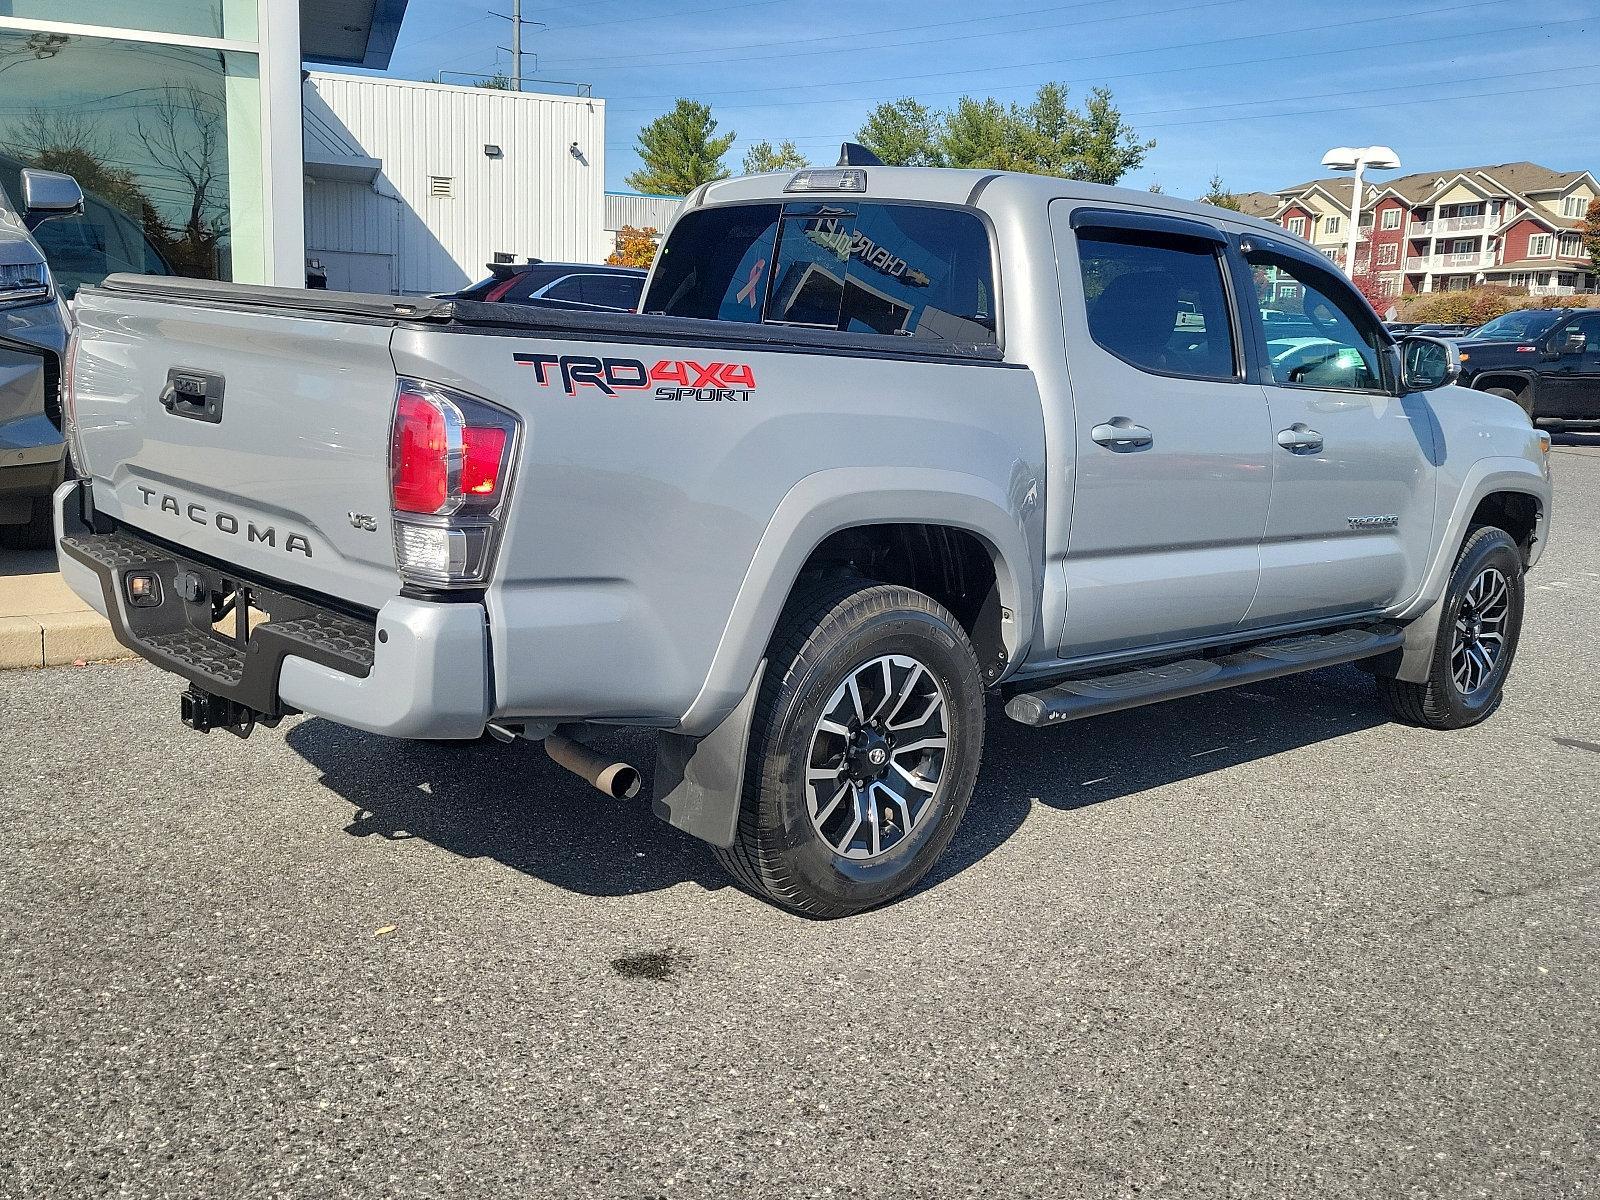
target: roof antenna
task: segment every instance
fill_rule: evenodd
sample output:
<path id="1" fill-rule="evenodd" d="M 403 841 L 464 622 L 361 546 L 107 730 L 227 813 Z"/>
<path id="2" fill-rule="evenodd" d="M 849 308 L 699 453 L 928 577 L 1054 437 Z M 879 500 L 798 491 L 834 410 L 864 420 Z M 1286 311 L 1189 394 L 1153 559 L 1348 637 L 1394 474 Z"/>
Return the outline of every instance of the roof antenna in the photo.
<path id="1" fill-rule="evenodd" d="M 836 165 L 840 167 L 859 166 L 881 166 L 885 165 L 880 158 L 867 148 L 859 144 L 845 141 L 841 146 L 840 156 Z"/>

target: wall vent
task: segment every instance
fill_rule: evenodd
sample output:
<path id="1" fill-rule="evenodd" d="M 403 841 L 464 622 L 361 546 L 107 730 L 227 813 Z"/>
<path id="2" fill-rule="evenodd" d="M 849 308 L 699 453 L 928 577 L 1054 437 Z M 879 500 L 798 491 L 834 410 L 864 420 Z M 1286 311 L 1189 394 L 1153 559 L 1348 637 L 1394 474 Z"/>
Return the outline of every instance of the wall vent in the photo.
<path id="1" fill-rule="evenodd" d="M 449 198 L 454 196 L 454 181 L 452 176 L 432 175 L 429 182 L 429 196 Z"/>

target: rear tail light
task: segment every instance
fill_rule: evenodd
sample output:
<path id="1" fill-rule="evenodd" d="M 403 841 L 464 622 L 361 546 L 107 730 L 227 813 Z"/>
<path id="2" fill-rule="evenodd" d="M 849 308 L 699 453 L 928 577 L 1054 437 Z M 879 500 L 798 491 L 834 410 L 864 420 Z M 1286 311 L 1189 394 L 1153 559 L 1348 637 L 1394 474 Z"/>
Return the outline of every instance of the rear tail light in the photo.
<path id="1" fill-rule="evenodd" d="M 439 385 L 402 377 L 398 386 L 391 438 L 391 503 L 398 571 L 409 581 L 433 587 L 472 586 L 486 581 L 510 484 L 519 429 L 519 419 L 503 409 Z"/>

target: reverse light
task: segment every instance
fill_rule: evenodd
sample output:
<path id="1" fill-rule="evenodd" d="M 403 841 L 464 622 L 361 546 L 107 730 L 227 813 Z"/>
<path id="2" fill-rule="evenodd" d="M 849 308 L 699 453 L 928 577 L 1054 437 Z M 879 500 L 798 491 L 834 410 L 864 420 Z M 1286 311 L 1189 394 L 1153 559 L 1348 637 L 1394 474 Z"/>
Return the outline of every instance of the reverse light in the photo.
<path id="1" fill-rule="evenodd" d="M 442 587 L 477 585 L 487 578 L 512 471 L 520 421 L 513 414 L 481 400 L 432 383 L 403 377 L 398 384 L 391 440 L 391 500 L 397 568 L 409 582 Z"/>

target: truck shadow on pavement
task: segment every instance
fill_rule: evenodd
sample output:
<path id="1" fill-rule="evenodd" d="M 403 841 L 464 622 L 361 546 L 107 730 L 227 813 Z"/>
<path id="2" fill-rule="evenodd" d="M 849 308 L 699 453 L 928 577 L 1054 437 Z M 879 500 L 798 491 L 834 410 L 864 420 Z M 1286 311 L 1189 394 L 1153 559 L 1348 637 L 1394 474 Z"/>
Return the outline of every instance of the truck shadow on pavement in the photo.
<path id="1" fill-rule="evenodd" d="M 321 773 L 324 786 L 356 809 L 346 831 L 353 836 L 420 840 L 464 858 L 488 858 L 574 893 L 602 897 L 646 893 L 690 881 L 710 890 L 730 886 L 708 847 L 653 818 L 645 801 L 615 801 L 593 791 L 550 761 L 535 743 L 425 744 L 379 738 L 314 718 L 290 729 L 286 743 Z M 1099 718 L 1056 730 L 1036 731 L 1012 723 L 991 703 L 984 767 L 968 814 L 949 849 L 917 891 L 935 887 L 984 859 L 1014 834 L 1037 805 L 1068 814 L 1386 723 L 1367 676 L 1348 666 Z M 592 743 L 649 770 L 653 762 L 653 735 L 617 729 L 596 735 Z"/>

